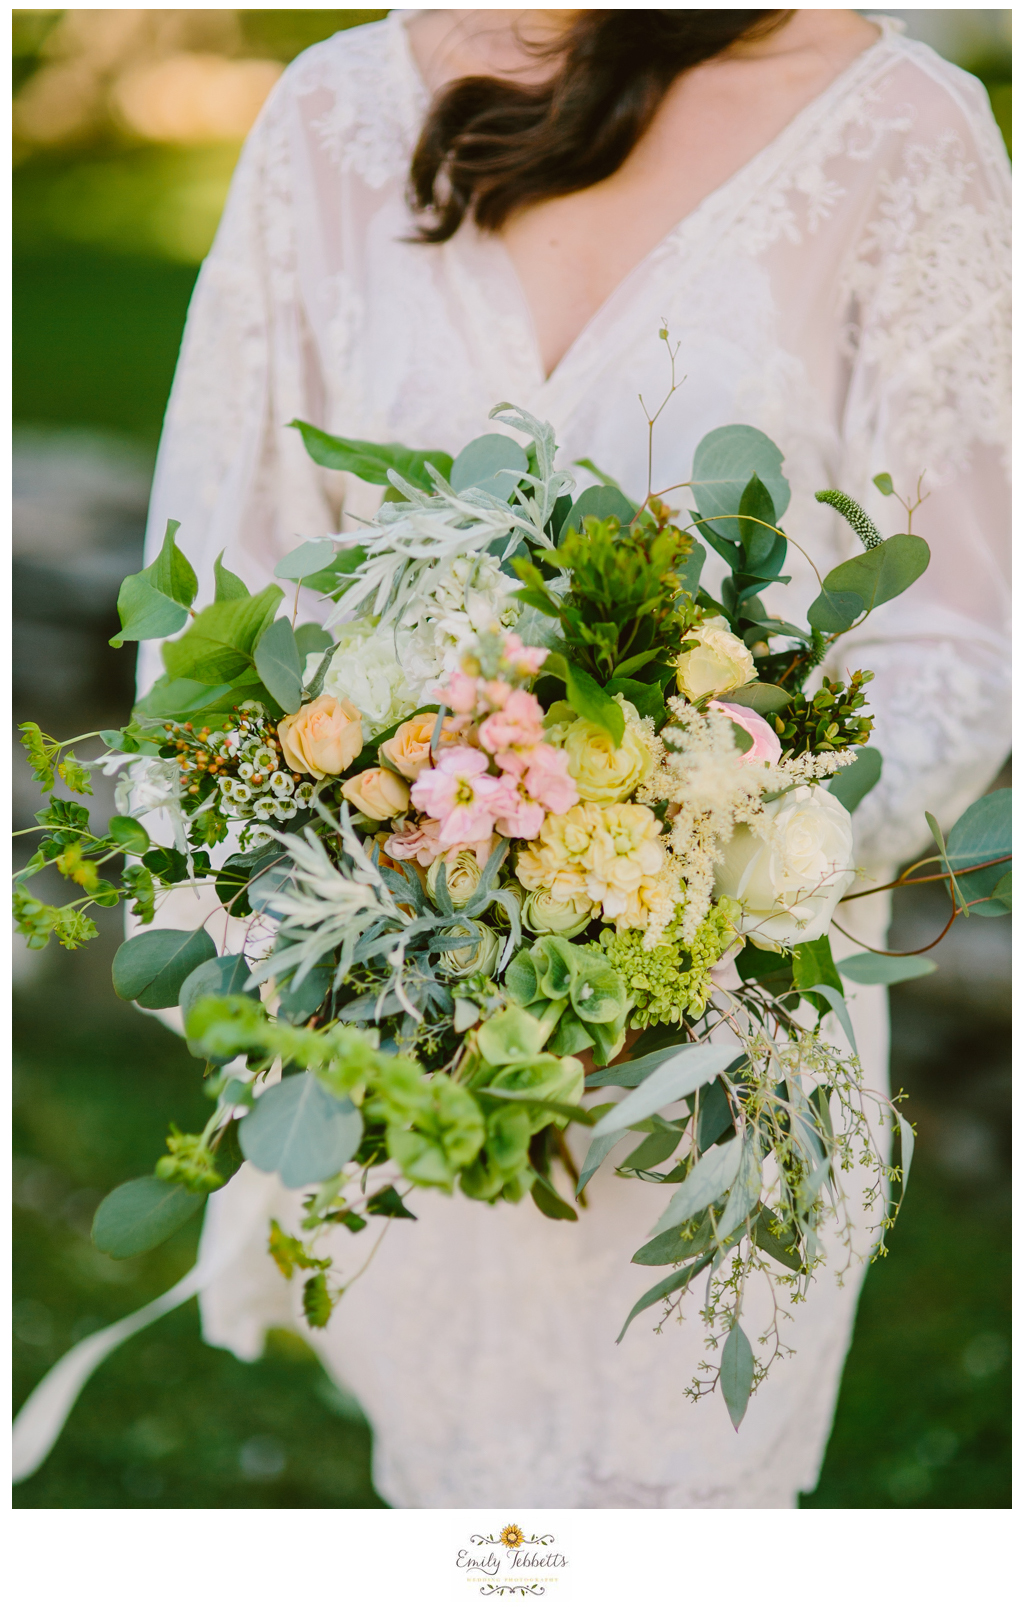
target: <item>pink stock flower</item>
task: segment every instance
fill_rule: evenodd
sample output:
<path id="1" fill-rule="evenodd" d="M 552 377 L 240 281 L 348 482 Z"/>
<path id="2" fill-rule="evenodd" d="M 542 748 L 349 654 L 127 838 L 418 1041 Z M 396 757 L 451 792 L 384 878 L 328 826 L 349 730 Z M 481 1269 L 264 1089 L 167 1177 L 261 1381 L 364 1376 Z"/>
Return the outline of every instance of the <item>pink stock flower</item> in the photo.
<path id="1" fill-rule="evenodd" d="M 451 674 L 447 683 L 439 689 L 445 705 L 457 714 L 471 714 L 475 711 L 478 693 L 476 680 L 461 671 L 456 671 Z"/>
<path id="2" fill-rule="evenodd" d="M 503 654 L 506 661 L 524 677 L 536 675 L 549 653 L 548 649 L 540 647 L 526 647 L 516 633 L 509 633 L 504 640 Z"/>
<path id="3" fill-rule="evenodd" d="M 525 756 L 527 765 L 525 784 L 528 794 L 541 803 L 548 812 L 558 816 L 579 803 L 579 793 L 575 782 L 568 773 L 570 755 L 545 743 L 541 743 Z"/>
<path id="4" fill-rule="evenodd" d="M 568 755 L 543 742 L 528 752 L 518 756 L 519 774 L 506 773 L 501 779 L 505 789 L 501 799 L 503 807 L 496 820 L 497 829 L 504 836 L 531 840 L 537 837 L 547 813 L 562 814 L 579 802 L 579 796 L 574 781 L 567 773 Z"/>
<path id="5" fill-rule="evenodd" d="M 543 710 L 534 695 L 522 690 L 509 691 L 502 708 L 488 717 L 480 726 L 479 735 L 482 746 L 491 754 L 502 755 L 509 750 L 523 751 L 534 748 L 543 741 Z"/>
<path id="6" fill-rule="evenodd" d="M 753 746 L 738 756 L 743 764 L 755 763 L 777 764 L 781 757 L 781 745 L 778 737 L 766 720 L 749 708 L 711 698 L 708 708 L 725 716 L 747 733 L 752 739 Z"/>
<path id="7" fill-rule="evenodd" d="M 486 756 L 477 749 L 459 746 L 440 752 L 433 769 L 422 772 L 412 787 L 411 798 L 415 807 L 439 822 L 439 842 L 447 849 L 457 842 L 474 841 L 490 835 L 503 793 L 502 780 L 487 774 L 488 764 Z"/>

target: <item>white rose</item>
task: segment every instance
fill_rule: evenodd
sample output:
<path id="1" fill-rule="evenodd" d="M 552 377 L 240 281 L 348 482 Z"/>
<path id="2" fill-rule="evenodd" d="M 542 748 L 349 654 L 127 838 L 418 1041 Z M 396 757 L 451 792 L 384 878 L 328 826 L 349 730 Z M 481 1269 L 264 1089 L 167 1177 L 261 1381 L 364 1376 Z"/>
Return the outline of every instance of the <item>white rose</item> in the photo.
<path id="1" fill-rule="evenodd" d="M 722 624 L 708 623 L 691 630 L 683 640 L 698 643 L 695 647 L 685 649 L 679 657 L 677 679 L 679 689 L 690 703 L 709 696 L 721 696 L 742 686 L 755 679 L 757 674 L 752 654 L 742 641 Z"/>
<path id="2" fill-rule="evenodd" d="M 332 659 L 321 690 L 341 701 L 348 699 L 358 709 L 363 718 L 364 735 L 369 738 L 397 723 L 417 706 L 406 679 L 392 632 L 378 632 L 370 623 L 351 623 L 335 628 L 339 645 Z M 306 679 L 310 674 L 315 656 L 319 663 L 319 656 L 310 655 L 306 663 Z"/>
<path id="3" fill-rule="evenodd" d="M 738 927 L 757 947 L 774 950 L 817 939 L 827 933 L 836 905 L 855 879 L 851 817 L 841 803 L 823 788 L 801 786 L 766 805 L 756 833 L 747 826 L 738 825 L 716 870 L 715 893 L 737 900 L 744 911 Z"/>

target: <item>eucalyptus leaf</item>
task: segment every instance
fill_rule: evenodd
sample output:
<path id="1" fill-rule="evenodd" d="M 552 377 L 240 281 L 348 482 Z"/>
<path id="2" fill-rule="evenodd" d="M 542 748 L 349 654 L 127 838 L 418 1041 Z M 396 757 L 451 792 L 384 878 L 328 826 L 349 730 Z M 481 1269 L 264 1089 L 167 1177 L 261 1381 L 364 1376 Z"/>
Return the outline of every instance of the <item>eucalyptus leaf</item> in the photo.
<path id="1" fill-rule="evenodd" d="M 718 1238 L 725 1242 L 752 1215 L 759 1204 L 762 1181 L 762 1168 L 755 1141 L 748 1135 L 744 1142 L 738 1172 L 717 1225 Z"/>
<path id="2" fill-rule="evenodd" d="M 259 1097 L 252 1112 L 244 1118 L 238 1134 L 244 1156 L 260 1171 L 278 1173 L 285 1187 L 297 1188 L 335 1176 L 356 1151 L 362 1136 L 362 1118 L 354 1105 L 327 1092 L 311 1072 L 287 1077 Z"/>
<path id="3" fill-rule="evenodd" d="M 579 1195 L 613 1149 L 624 1137 L 623 1132 L 618 1131 L 592 1138 L 580 1172 L 576 1193 Z"/>
<path id="4" fill-rule="evenodd" d="M 334 646 L 333 637 L 321 626 L 313 621 L 297 626 L 294 634 L 303 668 L 309 655 L 315 653 L 325 653 Z"/>
<path id="5" fill-rule="evenodd" d="M 192 931 L 165 928 L 137 934 L 120 946 L 114 957 L 112 971 L 114 989 L 119 998 L 134 1001 L 148 1009 L 168 1008 L 176 1005 L 182 984 L 191 973 L 217 953 L 213 941 L 202 928 Z"/>
<path id="6" fill-rule="evenodd" d="M 879 781 L 883 766 L 882 754 L 877 748 L 865 747 L 860 750 L 852 764 L 836 772 L 828 784 L 828 790 L 851 814 Z"/>
<path id="7" fill-rule="evenodd" d="M 714 1203 L 730 1188 L 737 1175 L 742 1157 L 742 1140 L 737 1136 L 727 1143 L 713 1147 L 700 1156 L 672 1198 L 651 1234 L 660 1233 L 671 1227 L 676 1227 Z"/>
<path id="8" fill-rule="evenodd" d="M 255 667 L 263 684 L 269 693 L 287 714 L 295 714 L 301 706 L 303 686 L 302 675 L 303 665 L 291 623 L 286 616 L 282 616 L 271 624 L 262 635 L 255 649 Z"/>
<path id="9" fill-rule="evenodd" d="M 737 1321 L 729 1332 L 722 1351 L 720 1366 L 720 1383 L 723 1397 L 733 1426 L 737 1431 L 746 1413 L 753 1385 L 755 1370 L 753 1353 L 748 1338 Z"/>
<path id="10" fill-rule="evenodd" d="M 460 493 L 470 489 L 477 489 L 491 494 L 503 500 L 509 500 L 517 483 L 528 470 L 528 461 L 525 451 L 511 437 L 495 432 L 478 437 L 468 443 L 455 458 L 448 477 L 453 490 Z"/>
<path id="11" fill-rule="evenodd" d="M 677 1050 L 638 1087 L 615 1105 L 594 1129 L 594 1137 L 621 1131 L 653 1114 L 664 1106 L 681 1100 L 711 1078 L 724 1071 L 734 1058 L 734 1049 L 723 1045 L 704 1043 Z"/>
<path id="12" fill-rule="evenodd" d="M 300 581 L 327 568 L 335 556 L 334 543 L 328 538 L 317 538 L 305 542 L 284 557 L 275 565 L 273 573 L 277 578 L 294 581 Z"/>
<path id="13" fill-rule="evenodd" d="M 776 521 L 784 513 L 790 498 L 789 484 L 781 472 L 783 455 L 770 439 L 758 429 L 744 425 L 727 425 L 712 431 L 701 440 L 694 453 L 691 487 L 702 520 L 721 521 L 713 526 L 718 535 L 733 542 L 738 540 L 738 516 L 743 495 L 753 476 L 757 476 L 770 497 Z"/>
<path id="14" fill-rule="evenodd" d="M 812 992 L 821 994 L 827 999 L 839 1020 L 842 1026 L 853 1053 L 858 1055 L 858 1049 L 850 1016 L 844 999 L 841 993 L 833 987 L 817 981 L 814 985 Z"/>
<path id="15" fill-rule="evenodd" d="M 1012 793 L 1010 788 L 998 788 L 976 800 L 955 823 L 949 832 L 946 848 L 949 864 L 955 872 L 960 891 L 966 901 L 989 898 L 1009 870 L 1008 863 L 989 865 L 984 870 L 970 871 L 969 867 L 1011 853 Z M 1001 914 L 1005 910 L 982 904 L 972 904 L 971 914 Z"/>
<path id="16" fill-rule="evenodd" d="M 617 517 L 623 529 L 630 525 L 637 511 L 636 506 L 619 488 L 607 485 L 599 485 L 583 491 L 573 504 L 562 527 L 561 540 L 570 528 L 582 532 L 585 518 L 590 517 L 603 521 Z"/>
<path id="17" fill-rule="evenodd" d="M 92 1223 L 92 1240 L 98 1250 L 114 1259 L 127 1259 L 146 1252 L 162 1243 L 202 1208 L 207 1195 L 188 1190 L 183 1185 L 152 1176 L 135 1179 L 118 1187 L 100 1203 Z"/>
<path id="18" fill-rule="evenodd" d="M 708 1252 L 687 1266 L 683 1267 L 657 1284 L 636 1302 L 629 1314 L 616 1342 L 620 1343 L 634 1318 L 642 1312 L 672 1294 L 685 1288 L 692 1278 L 707 1266 L 713 1257 Z"/>
<path id="19" fill-rule="evenodd" d="M 189 1014 L 199 998 L 207 996 L 225 996 L 242 993 L 251 974 L 251 969 L 242 954 L 215 956 L 205 961 L 186 977 L 179 990 L 178 1001 L 187 1035 Z M 217 1057 L 208 1055 L 196 1041 L 186 1036 L 186 1048 L 194 1058 L 210 1061 L 215 1064 L 227 1064 L 234 1056 Z"/>
<path id="20" fill-rule="evenodd" d="M 829 634 L 849 628 L 847 623 L 836 627 L 823 616 L 830 607 L 836 617 L 847 618 L 849 603 L 845 600 L 854 595 L 860 602 L 859 612 L 869 611 L 901 594 L 923 574 L 930 562 L 930 549 L 922 538 L 906 534 L 897 534 L 836 566 L 824 578 L 821 595 L 808 611 L 808 622 Z"/>
<path id="21" fill-rule="evenodd" d="M 755 681 L 728 692 L 722 701 L 748 708 L 761 715 L 773 714 L 782 710 L 791 702 L 791 695 L 781 688 L 770 683 Z"/>
<path id="22" fill-rule="evenodd" d="M 893 985 L 899 982 L 916 978 L 932 973 L 937 969 L 935 962 L 923 955 L 913 956 L 891 956 L 865 952 L 847 957 L 837 962 L 837 970 L 855 985 Z"/>

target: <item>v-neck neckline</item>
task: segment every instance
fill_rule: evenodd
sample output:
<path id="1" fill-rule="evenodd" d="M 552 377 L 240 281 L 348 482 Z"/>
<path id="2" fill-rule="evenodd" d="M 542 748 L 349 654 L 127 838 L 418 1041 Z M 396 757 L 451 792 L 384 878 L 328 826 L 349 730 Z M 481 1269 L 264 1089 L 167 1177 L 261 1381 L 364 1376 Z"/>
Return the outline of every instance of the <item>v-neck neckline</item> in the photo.
<path id="1" fill-rule="evenodd" d="M 510 252 L 499 234 L 486 234 L 486 244 L 497 251 L 516 300 L 529 349 L 537 395 L 558 383 L 580 350 L 584 349 L 594 332 L 630 294 L 635 284 L 679 238 L 703 221 L 706 214 L 726 203 L 733 192 L 740 192 L 755 181 L 761 169 L 778 165 L 820 120 L 832 101 L 842 99 L 860 78 L 870 76 L 876 59 L 900 33 L 896 20 L 884 14 L 870 14 L 865 18 L 881 30 L 877 39 L 858 54 L 763 147 L 700 200 L 659 239 L 616 284 L 577 333 L 549 373 L 544 368 L 534 314 Z M 425 109 L 432 97 L 411 47 L 405 18 L 416 13 L 392 11 L 388 20 L 395 31 L 404 68 L 415 91 L 414 99 Z M 464 223 L 458 235 L 472 227 Z"/>

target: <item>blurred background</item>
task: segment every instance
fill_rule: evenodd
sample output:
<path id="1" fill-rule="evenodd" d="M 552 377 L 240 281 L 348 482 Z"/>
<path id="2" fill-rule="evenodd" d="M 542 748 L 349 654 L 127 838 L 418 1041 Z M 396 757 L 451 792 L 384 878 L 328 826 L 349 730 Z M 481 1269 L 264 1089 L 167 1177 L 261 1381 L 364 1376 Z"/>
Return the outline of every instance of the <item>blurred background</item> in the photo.
<path id="1" fill-rule="evenodd" d="M 312 42 L 387 14 L 381 10 L 18 10 L 14 12 L 14 712 L 60 737 L 123 723 L 132 702 L 134 653 L 109 649 L 120 578 L 138 568 L 154 452 L 195 273 L 212 239 L 241 142 L 283 66 Z M 805 1507 L 1008 1507 L 1009 920 L 957 922 L 934 975 L 893 989 L 893 1087 L 905 1087 L 919 1136 L 912 1186 L 887 1258 L 869 1269 L 824 1474 Z M 198 1231 L 191 1225 L 145 1258 L 115 1263 L 92 1249 L 91 1213 L 106 1190 L 151 1168 L 171 1118 L 183 1125 L 206 1119 L 194 1061 L 161 1025 L 113 997 L 108 968 L 121 934 L 117 912 L 103 912 L 102 936 L 81 953 L 15 951 L 15 1406 L 71 1344 L 164 1291 L 192 1265 Z M 370 1435 L 356 1402 L 336 1390 L 298 1336 L 273 1333 L 264 1359 L 251 1366 L 201 1344 L 194 1301 L 128 1343 L 88 1384 L 51 1459 L 13 1495 L 22 1507 L 360 1507 L 379 1505 L 369 1474 Z M 890 14 L 984 82 L 1007 146 L 1010 142 L 1011 68 L 1009 10 L 907 10 Z M 897 896 L 894 948 L 924 944 L 945 922 L 943 894 L 927 888 Z M 15 759 L 15 826 L 28 826 L 40 801 L 20 752 Z M 97 788 L 96 816 L 108 814 L 112 798 Z"/>

